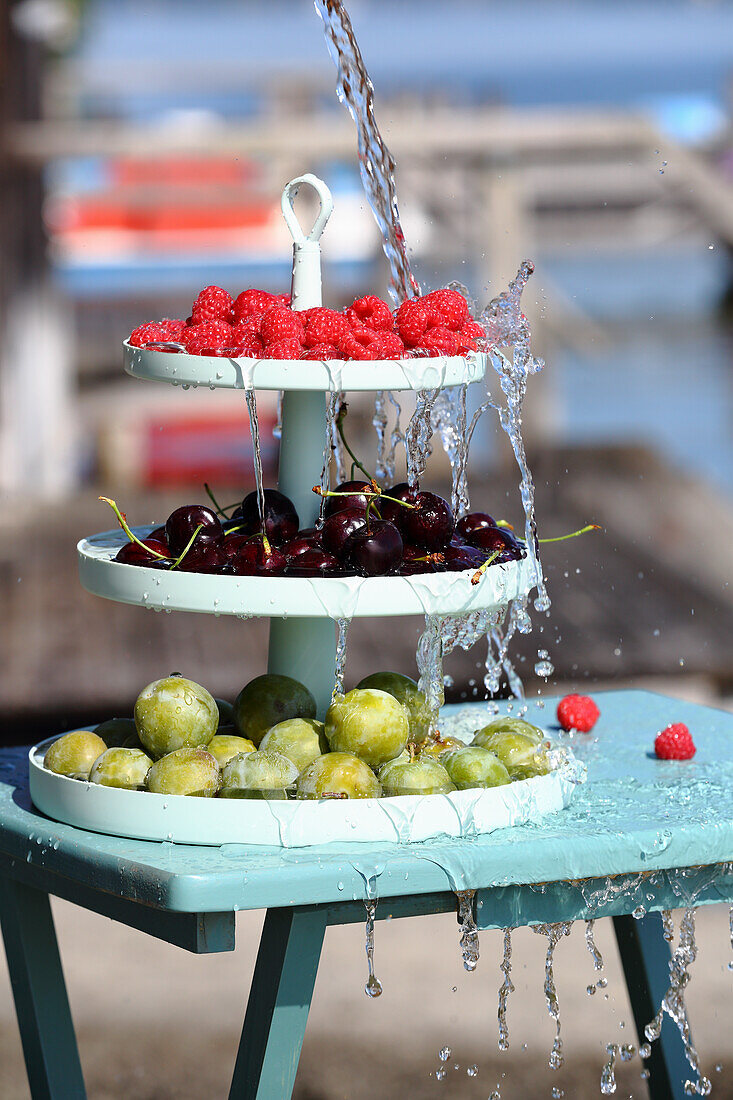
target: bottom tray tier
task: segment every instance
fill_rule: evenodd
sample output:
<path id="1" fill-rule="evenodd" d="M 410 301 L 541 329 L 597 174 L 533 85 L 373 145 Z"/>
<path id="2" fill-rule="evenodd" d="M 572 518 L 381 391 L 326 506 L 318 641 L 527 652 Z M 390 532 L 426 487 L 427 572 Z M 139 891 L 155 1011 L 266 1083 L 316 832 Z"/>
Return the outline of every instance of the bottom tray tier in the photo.
<path id="1" fill-rule="evenodd" d="M 36 745 L 30 752 L 30 793 L 35 806 L 49 817 L 94 832 L 153 841 L 216 846 L 228 843 L 282 847 L 302 847 L 327 843 L 370 842 L 415 843 L 439 836 L 464 838 L 523 823 L 535 822 L 568 806 L 576 785 L 585 779 L 585 768 L 565 749 L 556 769 L 547 775 L 518 781 L 502 787 L 457 791 L 450 794 L 354 800 L 312 801 L 304 800 L 270 801 L 169 796 L 106 787 L 57 775 L 43 768 L 44 753 L 55 737 Z"/>

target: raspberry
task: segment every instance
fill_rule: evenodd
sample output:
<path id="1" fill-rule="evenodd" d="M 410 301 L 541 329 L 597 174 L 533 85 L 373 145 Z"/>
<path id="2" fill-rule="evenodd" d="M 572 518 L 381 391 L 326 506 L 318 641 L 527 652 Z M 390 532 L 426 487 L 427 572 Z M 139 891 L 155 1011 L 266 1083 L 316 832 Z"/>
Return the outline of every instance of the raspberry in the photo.
<path id="1" fill-rule="evenodd" d="M 248 317 L 259 316 L 277 304 L 290 304 L 289 300 L 285 303 L 279 301 L 280 297 L 268 292 L 250 288 L 240 293 L 234 302 L 233 309 L 234 320 L 238 321 Z"/>
<path id="2" fill-rule="evenodd" d="M 374 351 L 376 360 L 394 360 L 402 358 L 405 352 L 405 348 L 400 337 L 393 333 L 380 332 L 375 335 L 375 339 L 369 344 L 369 349 Z"/>
<path id="3" fill-rule="evenodd" d="M 269 359 L 297 359 L 301 357 L 302 347 L 300 340 L 292 337 L 288 337 L 265 345 L 263 357 Z"/>
<path id="4" fill-rule="evenodd" d="M 456 334 L 458 345 L 458 351 L 462 354 L 469 351 L 478 351 L 479 341 L 485 338 L 485 332 L 482 326 L 477 322 L 470 320 L 460 328 Z"/>
<path id="5" fill-rule="evenodd" d="M 225 290 L 216 286 L 208 286 L 200 292 L 193 305 L 191 315 L 193 325 L 199 325 L 205 322 L 220 320 L 228 322 L 233 321 L 233 299 Z"/>
<path id="6" fill-rule="evenodd" d="M 695 755 L 696 749 L 687 726 L 682 723 L 672 723 L 656 736 L 654 744 L 655 753 L 658 758 L 668 760 L 689 760 Z"/>
<path id="7" fill-rule="evenodd" d="M 406 346 L 414 346 L 418 343 L 428 327 L 428 311 L 419 299 L 405 299 L 395 313 L 395 320 L 397 331 Z"/>
<path id="8" fill-rule="evenodd" d="M 260 335 L 261 316 L 254 316 L 254 315 L 242 319 L 236 322 L 232 327 L 232 337 L 235 343 L 245 342 L 253 335 L 259 337 Z"/>
<path id="9" fill-rule="evenodd" d="M 355 300 L 350 308 L 346 310 L 346 317 L 353 328 L 364 326 L 377 331 L 391 332 L 395 323 L 389 305 L 375 295 L 368 295 L 362 298 Z"/>
<path id="10" fill-rule="evenodd" d="M 208 351 L 230 347 L 232 343 L 232 329 L 230 325 L 220 319 L 185 328 L 181 338 L 189 354 L 204 354 Z"/>
<path id="11" fill-rule="evenodd" d="M 446 327 L 453 331 L 459 330 L 469 319 L 468 305 L 463 295 L 454 290 L 440 289 L 430 293 L 421 299 L 423 305 L 428 307 L 431 313 L 435 315 L 435 319 L 437 323 Z"/>
<path id="12" fill-rule="evenodd" d="M 334 359 L 343 359 L 344 357 L 337 347 L 329 344 L 319 344 L 302 352 L 300 358 L 306 360 L 315 360 L 324 361 Z"/>
<path id="13" fill-rule="evenodd" d="M 557 718 L 562 728 L 567 731 L 574 730 L 581 732 L 590 732 L 595 725 L 600 715 L 600 711 L 591 697 L 574 694 L 569 694 L 560 701 L 557 707 Z"/>
<path id="14" fill-rule="evenodd" d="M 255 334 L 250 332 L 243 335 L 236 335 L 234 329 L 232 331 L 232 339 L 233 355 L 236 357 L 250 357 L 259 358 L 263 356 L 263 345 L 261 339 Z"/>
<path id="15" fill-rule="evenodd" d="M 179 342 L 184 325 L 182 321 L 165 320 L 161 321 L 151 321 L 137 327 L 130 336 L 128 342 L 134 347 L 145 347 L 148 343 L 165 342 Z"/>
<path id="16" fill-rule="evenodd" d="M 337 345 L 342 335 L 347 331 L 348 325 L 347 319 L 341 314 L 336 311 L 322 307 L 315 307 L 307 311 L 305 322 L 305 347 L 310 348 L 323 344 Z"/>
<path id="17" fill-rule="evenodd" d="M 356 330 L 347 329 L 339 340 L 338 347 L 344 358 L 358 361 L 373 360 L 377 358 L 376 354 L 372 347 L 377 334 L 366 328 Z"/>
<path id="18" fill-rule="evenodd" d="M 457 354 L 458 344 L 456 334 L 445 326 L 439 325 L 428 329 L 419 339 L 416 346 L 434 356 L 451 356 Z"/>
<path id="19" fill-rule="evenodd" d="M 262 318 L 260 329 L 260 334 L 265 346 L 273 343 L 292 339 L 296 339 L 301 346 L 304 339 L 304 328 L 302 319 L 287 306 L 277 305 L 269 309 Z"/>

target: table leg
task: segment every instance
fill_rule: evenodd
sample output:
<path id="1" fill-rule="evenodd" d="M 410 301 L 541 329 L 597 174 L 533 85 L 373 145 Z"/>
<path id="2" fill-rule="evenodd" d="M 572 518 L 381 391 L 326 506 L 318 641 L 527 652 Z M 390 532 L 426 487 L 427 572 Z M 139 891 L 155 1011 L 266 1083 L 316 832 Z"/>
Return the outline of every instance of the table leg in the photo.
<path id="1" fill-rule="evenodd" d="M 48 894 L 7 878 L 0 880 L 0 919 L 30 1088 L 33 1100 L 82 1100 L 86 1095 Z"/>
<path id="2" fill-rule="evenodd" d="M 659 914 L 653 913 L 638 920 L 629 915 L 613 916 L 614 928 L 635 1021 L 639 1044 L 647 1043 L 644 1028 L 658 1012 L 670 981 L 669 965 L 671 949 L 663 937 Z M 660 1039 L 651 1045 L 651 1054 L 645 1063 L 650 1072 L 649 1085 L 650 1100 L 684 1100 L 684 1081 L 694 1076 L 685 1057 L 683 1044 L 675 1026 L 665 1014 Z"/>
<path id="3" fill-rule="evenodd" d="M 230 1100 L 288 1100 L 292 1093 L 319 963 L 327 920 L 325 911 L 314 909 L 269 909 L 266 915 L 229 1096 Z"/>

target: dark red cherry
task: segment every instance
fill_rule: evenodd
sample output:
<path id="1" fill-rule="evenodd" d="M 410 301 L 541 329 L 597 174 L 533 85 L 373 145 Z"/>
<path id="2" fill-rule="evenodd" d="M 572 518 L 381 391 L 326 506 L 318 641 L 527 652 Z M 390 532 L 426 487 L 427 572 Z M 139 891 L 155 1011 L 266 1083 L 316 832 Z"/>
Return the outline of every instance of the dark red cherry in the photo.
<path id="1" fill-rule="evenodd" d="M 221 553 L 220 546 L 210 541 L 200 546 L 197 546 L 198 539 L 185 555 L 176 568 L 182 572 L 211 574 L 219 572 L 226 560 Z"/>
<path id="2" fill-rule="evenodd" d="M 480 549 L 486 556 L 498 551 L 497 561 L 517 560 L 523 556 L 524 548 L 517 538 L 507 528 L 492 528 L 483 527 L 475 529 L 466 540 L 471 545 Z"/>
<path id="3" fill-rule="evenodd" d="M 155 539 L 159 541 L 167 544 L 167 540 L 166 531 L 165 525 L 161 525 L 153 530 L 147 538 Z"/>
<path id="4" fill-rule="evenodd" d="M 486 559 L 486 554 L 479 549 L 462 542 L 451 542 L 448 546 L 444 547 L 441 553 L 444 559 L 446 569 L 450 571 L 458 571 L 479 568 Z"/>
<path id="5" fill-rule="evenodd" d="M 374 496 L 371 486 L 367 482 L 354 480 L 344 482 L 336 486 L 333 492 L 346 495 L 327 496 L 324 509 L 324 517 L 328 517 L 346 509 L 358 508 L 364 513 L 369 499 Z"/>
<path id="6" fill-rule="evenodd" d="M 415 545 L 424 547 L 428 550 L 439 550 L 450 541 L 454 528 L 454 521 L 452 511 L 447 501 L 435 494 L 424 491 L 416 494 L 412 500 L 413 508 L 400 508 L 402 515 L 396 518 L 399 528 L 406 540 Z"/>
<path id="7" fill-rule="evenodd" d="M 287 558 L 278 548 L 271 545 L 267 549 L 262 540 L 252 539 L 230 562 L 237 575 L 252 576 L 283 575 L 287 563 Z"/>
<path id="8" fill-rule="evenodd" d="M 320 533 L 314 528 L 301 531 L 292 539 L 281 547 L 282 551 L 289 561 L 299 557 L 315 549 L 321 549 Z"/>
<path id="9" fill-rule="evenodd" d="M 276 489 L 264 489 L 264 517 L 265 533 L 270 543 L 279 546 L 293 538 L 297 534 L 299 526 L 299 517 L 291 500 Z M 257 492 L 253 491 L 244 498 L 241 506 L 240 533 L 249 534 L 259 533 L 261 529 Z"/>
<path id="10" fill-rule="evenodd" d="M 371 519 L 368 527 L 363 527 L 350 536 L 346 550 L 348 563 L 362 576 L 378 576 L 393 572 L 399 565 L 402 560 L 403 550 L 403 542 L 397 527 L 388 521 Z"/>
<path id="11" fill-rule="evenodd" d="M 299 577 L 308 577 L 338 575 L 343 575 L 344 570 L 338 559 L 333 555 L 318 547 L 313 547 L 304 552 L 291 558 L 288 562 L 285 575 Z"/>
<path id="12" fill-rule="evenodd" d="M 197 535 L 196 542 L 197 548 L 206 543 L 216 543 L 221 539 L 223 534 L 221 524 L 215 513 L 206 506 L 198 505 L 189 505 L 178 508 L 169 516 L 165 526 L 166 537 L 170 553 L 177 557 L 184 549 L 198 527 L 202 528 Z"/>
<path id="13" fill-rule="evenodd" d="M 489 528 L 493 529 L 497 527 L 496 521 L 489 514 L 480 512 L 474 512 L 465 515 L 459 519 L 456 525 L 456 533 L 465 539 L 472 531 L 482 528 Z"/>
<path id="14" fill-rule="evenodd" d="M 325 519 L 321 532 L 321 542 L 324 549 L 342 559 L 345 557 L 347 544 L 352 535 L 361 529 L 366 527 L 366 510 L 359 507 L 353 507 L 336 512 Z"/>
<path id="15" fill-rule="evenodd" d="M 114 560 L 122 563 L 134 565 L 149 565 L 156 560 L 155 555 L 147 552 L 138 544 L 134 542 L 128 542 L 120 548 Z M 150 536 L 142 541 L 146 546 L 159 554 L 168 555 L 168 549 L 165 543 Z"/>
<path id="16" fill-rule="evenodd" d="M 394 523 L 399 527 L 401 514 L 406 512 L 407 510 L 399 504 L 394 503 L 392 500 L 381 499 L 379 505 L 379 511 L 382 518 Z M 410 488 L 409 483 L 403 482 L 385 490 L 387 496 L 399 500 L 410 503 L 417 494 L 417 490 Z"/>

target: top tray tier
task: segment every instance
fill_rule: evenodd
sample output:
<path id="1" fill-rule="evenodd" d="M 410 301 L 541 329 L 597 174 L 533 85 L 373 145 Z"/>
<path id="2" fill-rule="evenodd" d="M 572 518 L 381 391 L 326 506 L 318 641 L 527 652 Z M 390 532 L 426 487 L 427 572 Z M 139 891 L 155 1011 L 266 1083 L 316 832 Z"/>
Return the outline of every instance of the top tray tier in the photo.
<path id="1" fill-rule="evenodd" d="M 480 381 L 487 372 L 487 355 L 473 352 L 467 356 L 424 358 L 405 360 L 371 361 L 257 360 L 249 358 L 223 358 L 136 348 L 124 341 L 124 369 L 133 377 L 183 386 L 234 389 L 317 391 L 325 392 L 390 390 L 397 391 L 432 389 Z"/>

